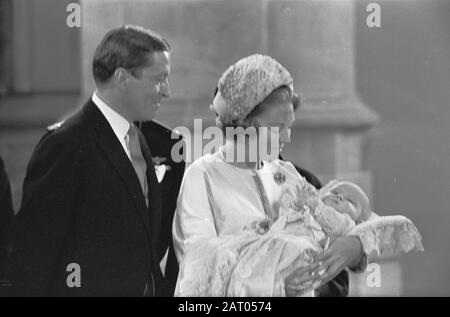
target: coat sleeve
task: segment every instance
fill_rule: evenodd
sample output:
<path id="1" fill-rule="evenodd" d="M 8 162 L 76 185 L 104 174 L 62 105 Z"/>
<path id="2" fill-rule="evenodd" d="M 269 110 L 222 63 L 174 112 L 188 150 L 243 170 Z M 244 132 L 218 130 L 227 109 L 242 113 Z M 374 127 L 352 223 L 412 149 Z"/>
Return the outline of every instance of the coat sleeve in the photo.
<path id="1" fill-rule="evenodd" d="M 7 257 L 7 238 L 8 234 L 14 215 L 12 204 L 12 201 L 10 185 L 2 159 L 0 157 L 0 280 L 4 279 L 4 270 L 5 260 Z"/>
<path id="2" fill-rule="evenodd" d="M 317 295 L 321 297 L 344 297 L 348 296 L 349 290 L 349 275 L 347 271 L 343 270 L 332 280 L 326 284 L 321 286 L 317 291 Z"/>
<path id="3" fill-rule="evenodd" d="M 36 148 L 28 165 L 26 177 L 24 181 L 22 206 L 14 222 L 11 241 L 12 247 L 10 266 L 10 277 L 15 295 L 38 296 L 47 296 L 56 273 L 56 265 L 63 247 L 77 202 L 77 194 L 80 188 L 80 181 L 82 173 L 81 155 L 84 151 L 77 145 L 78 138 L 71 138 L 57 132 L 51 132 L 42 139 Z"/>
<path id="4" fill-rule="evenodd" d="M 180 263 L 187 250 L 198 243 L 198 242 L 217 238 L 217 233 L 213 213 L 213 202 L 207 177 L 202 169 L 195 165 L 195 163 L 186 170 L 181 187 L 174 218 L 173 227 L 173 238 L 175 253 L 179 263 Z"/>
<path id="5" fill-rule="evenodd" d="M 177 198 L 179 194 L 182 179 L 185 167 L 185 162 L 174 164 L 174 169 L 170 171 L 172 179 L 171 186 L 167 196 L 163 196 L 163 216 L 161 234 L 161 244 L 160 255 L 163 255 L 168 247 L 168 250 L 164 276 L 168 285 L 168 293 L 171 297 L 174 292 L 178 274 L 178 263 L 175 256 L 172 235 L 172 223 L 174 214 L 176 207 Z"/>

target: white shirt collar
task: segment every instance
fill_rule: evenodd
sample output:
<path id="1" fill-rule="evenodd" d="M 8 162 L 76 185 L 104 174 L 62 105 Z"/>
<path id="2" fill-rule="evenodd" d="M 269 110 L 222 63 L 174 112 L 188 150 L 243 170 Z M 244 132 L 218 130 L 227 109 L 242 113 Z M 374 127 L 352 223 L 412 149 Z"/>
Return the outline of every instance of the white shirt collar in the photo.
<path id="1" fill-rule="evenodd" d="M 122 116 L 101 100 L 95 92 L 92 97 L 92 100 L 96 105 L 105 117 L 112 128 L 117 137 L 121 143 L 123 143 L 130 127 L 130 122 Z"/>

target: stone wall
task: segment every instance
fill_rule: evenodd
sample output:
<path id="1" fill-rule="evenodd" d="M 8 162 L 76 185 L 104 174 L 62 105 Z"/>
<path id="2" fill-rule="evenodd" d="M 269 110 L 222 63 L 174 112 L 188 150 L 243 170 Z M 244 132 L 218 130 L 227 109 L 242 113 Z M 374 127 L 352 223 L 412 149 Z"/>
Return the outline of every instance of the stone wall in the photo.
<path id="1" fill-rule="evenodd" d="M 80 30 L 68 30 L 64 24 L 66 12 L 63 5 L 56 6 L 49 0 L 44 1 L 37 6 L 22 0 L 17 0 L 16 8 L 33 7 L 34 11 L 15 10 L 14 16 L 23 17 L 29 14 L 34 17 L 21 26 L 23 36 L 18 36 L 16 42 L 27 43 L 27 36 L 33 35 L 33 47 L 41 42 L 57 46 L 66 58 L 58 59 L 52 64 L 61 65 L 61 73 L 81 64 L 81 97 L 51 97 L 51 102 L 44 97 L 8 101 L 0 106 L 0 153 L 5 159 L 12 179 L 16 205 L 20 198 L 20 188 L 30 154 L 46 125 L 57 119 L 92 93 L 91 63 L 93 51 L 102 37 L 110 28 L 124 23 L 139 24 L 157 31 L 166 37 L 173 47 L 171 76 L 172 98 L 164 103 L 158 115 L 158 119 L 172 126 L 193 126 L 193 118 L 203 118 L 203 129 L 215 122 L 209 107 L 217 80 L 226 67 L 242 57 L 254 53 L 268 54 L 276 58 L 290 70 L 295 79 L 295 88 L 302 94 L 303 104 L 297 115 L 292 137 L 293 142 L 286 148 L 285 158 L 316 173 L 324 182 L 334 177 L 356 181 L 371 195 L 372 189 L 371 172 L 368 159 L 370 155 L 370 129 L 377 121 L 377 115 L 361 102 L 355 90 L 354 43 L 354 5 L 353 1 L 221 0 L 81 0 L 82 12 L 82 25 Z M 40 82 L 40 76 L 46 76 L 45 67 L 50 61 L 44 53 L 32 54 L 24 48 L 18 58 L 28 62 L 27 56 L 38 57 L 32 65 L 15 63 L 20 76 L 16 78 L 15 86 L 26 92 L 71 90 L 79 72 L 72 74 L 69 79 L 60 81 L 60 87 L 48 78 Z M 365 276 L 352 277 L 353 295 L 364 294 L 372 295 L 381 294 L 396 295 L 401 293 L 401 269 L 394 261 L 382 265 L 388 287 L 371 292 L 364 287 Z M 43 24 L 45 31 L 32 30 L 32 23 L 48 11 L 52 21 L 62 22 L 60 29 Z M 81 52 L 81 62 L 67 56 L 77 56 L 78 48 Z M 62 40 L 58 47 L 55 38 Z"/>
<path id="2" fill-rule="evenodd" d="M 295 79 L 295 89 L 301 93 L 304 103 L 298 112 L 293 134 L 293 142 L 285 151 L 289 159 L 317 173 L 326 179 L 338 176 L 356 180 L 370 192 L 370 176 L 366 162 L 367 130 L 377 121 L 377 116 L 365 105 L 361 103 L 354 89 L 354 7 L 352 1 L 284 1 L 252 0 L 208 1 L 200 0 L 178 1 L 161 1 L 90 0 L 81 2 L 83 15 L 82 32 L 82 94 L 88 96 L 93 90 L 91 71 L 92 55 L 102 36 L 111 28 L 121 24 L 139 24 L 157 31 L 167 38 L 173 47 L 171 83 L 172 98 L 164 103 L 158 114 L 158 118 L 172 126 L 182 126 L 193 127 L 193 118 L 202 118 L 204 128 L 214 123 L 214 115 L 208 109 L 217 80 L 225 68 L 240 58 L 253 53 L 269 54 L 277 59 L 290 70 Z"/>

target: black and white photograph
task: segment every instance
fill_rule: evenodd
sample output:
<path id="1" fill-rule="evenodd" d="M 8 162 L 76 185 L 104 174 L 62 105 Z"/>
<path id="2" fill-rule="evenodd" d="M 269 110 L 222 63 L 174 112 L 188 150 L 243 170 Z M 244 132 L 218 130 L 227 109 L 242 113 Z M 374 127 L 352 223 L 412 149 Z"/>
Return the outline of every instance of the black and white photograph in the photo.
<path id="1" fill-rule="evenodd" d="M 276 311 L 282 297 L 450 297 L 450 11 L 449 0 L 0 0 L 0 297 L 175 297 L 173 311 L 209 314 L 215 311 Z M 219 304 L 206 298 L 222 298 Z"/>

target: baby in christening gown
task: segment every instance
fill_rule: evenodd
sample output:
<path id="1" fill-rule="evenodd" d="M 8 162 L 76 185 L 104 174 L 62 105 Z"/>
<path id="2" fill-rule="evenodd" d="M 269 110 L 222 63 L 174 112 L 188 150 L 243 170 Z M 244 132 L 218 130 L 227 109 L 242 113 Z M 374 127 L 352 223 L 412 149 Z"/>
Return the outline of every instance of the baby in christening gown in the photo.
<path id="1" fill-rule="evenodd" d="M 258 173 L 271 204 L 271 214 L 264 220 L 255 222 L 245 228 L 275 242 L 283 241 L 283 247 L 281 251 L 269 247 L 264 254 L 259 254 L 260 258 L 259 263 L 264 266 L 268 263 L 260 256 L 270 259 L 272 263 L 276 263 L 272 296 L 285 296 L 284 289 L 284 277 L 297 268 L 308 265 L 314 261 L 314 257 L 324 251 L 335 237 L 347 235 L 354 235 L 360 238 L 364 252 L 368 255 L 391 256 L 412 251 L 423 251 L 420 234 L 412 222 L 404 216 L 379 216 L 371 212 L 369 199 L 362 189 L 354 183 L 334 180 L 330 182 L 319 191 L 298 175 L 291 175 L 292 165 L 280 161 L 286 168 L 275 170 L 271 170 L 276 164 Z M 309 296 L 317 285 L 309 284 L 303 286 L 304 292 L 298 295 Z M 245 283 L 239 282 L 240 288 L 253 284 L 251 274 Z M 257 264 L 252 266 L 255 271 L 262 269 Z"/>

